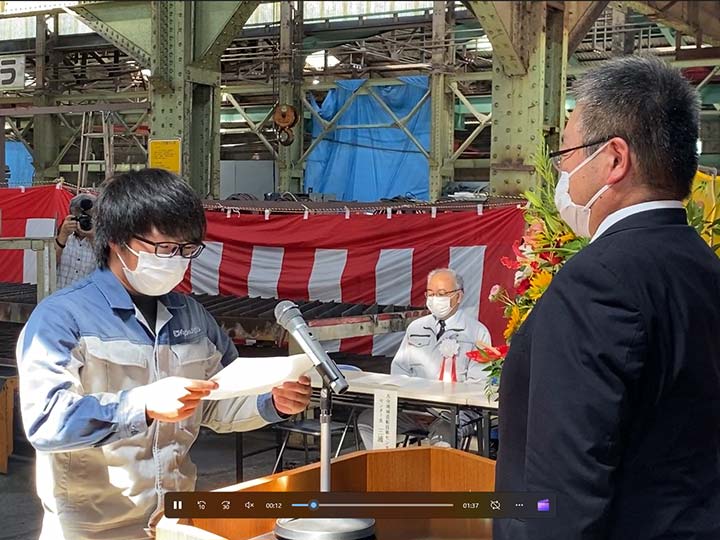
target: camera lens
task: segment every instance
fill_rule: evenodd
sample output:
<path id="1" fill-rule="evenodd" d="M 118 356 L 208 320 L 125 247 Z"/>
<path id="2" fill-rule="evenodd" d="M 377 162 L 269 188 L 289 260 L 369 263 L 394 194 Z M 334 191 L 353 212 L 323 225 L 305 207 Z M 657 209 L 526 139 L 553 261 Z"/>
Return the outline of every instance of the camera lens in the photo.
<path id="1" fill-rule="evenodd" d="M 77 218 L 79 225 L 80 229 L 84 231 L 88 231 L 92 229 L 92 220 L 91 216 L 83 214 Z"/>

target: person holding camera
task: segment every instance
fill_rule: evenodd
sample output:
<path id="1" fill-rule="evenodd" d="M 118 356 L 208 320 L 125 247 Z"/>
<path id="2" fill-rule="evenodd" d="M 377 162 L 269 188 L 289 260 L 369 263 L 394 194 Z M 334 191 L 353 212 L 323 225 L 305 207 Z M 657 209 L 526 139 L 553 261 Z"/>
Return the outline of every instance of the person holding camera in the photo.
<path id="1" fill-rule="evenodd" d="M 93 220 L 95 196 L 90 194 L 82 193 L 70 200 L 70 213 L 64 220 L 55 239 L 58 269 L 57 278 L 57 288 L 61 289 L 90 274 L 97 266 L 94 251 L 94 232 Z"/>

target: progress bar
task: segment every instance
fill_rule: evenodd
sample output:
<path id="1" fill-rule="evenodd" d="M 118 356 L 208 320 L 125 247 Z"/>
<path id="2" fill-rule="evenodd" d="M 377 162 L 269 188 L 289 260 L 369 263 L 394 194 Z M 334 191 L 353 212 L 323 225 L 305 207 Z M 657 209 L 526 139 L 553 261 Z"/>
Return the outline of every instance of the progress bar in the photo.
<path id="1" fill-rule="evenodd" d="M 354 518 L 422 519 L 445 518 L 551 518 L 555 516 L 555 495 L 548 493 L 433 492 L 339 492 L 335 493 L 299 492 L 177 492 L 165 494 L 165 514 L 171 518 Z"/>
<path id="2" fill-rule="evenodd" d="M 454 507 L 454 504 L 441 504 L 403 503 L 324 503 L 318 506 L 321 507 L 336 507 L 340 508 L 347 507 L 366 507 L 389 508 L 396 508 L 427 507 L 431 508 Z"/>

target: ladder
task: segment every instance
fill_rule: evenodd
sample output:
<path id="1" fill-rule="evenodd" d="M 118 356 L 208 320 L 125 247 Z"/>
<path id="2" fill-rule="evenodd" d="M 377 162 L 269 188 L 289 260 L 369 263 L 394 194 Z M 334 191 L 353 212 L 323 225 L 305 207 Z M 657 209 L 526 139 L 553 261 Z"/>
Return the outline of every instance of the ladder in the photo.
<path id="1" fill-rule="evenodd" d="M 111 177 L 114 171 L 114 130 L 111 112 L 103 111 L 91 111 L 83 113 L 81 128 L 80 150 L 78 180 L 78 188 L 88 187 L 88 173 L 91 165 L 98 164 L 104 164 L 105 179 Z M 102 139 L 103 153 L 103 159 L 97 159 L 93 151 L 92 139 Z M 100 124 L 96 125 L 99 119 Z"/>

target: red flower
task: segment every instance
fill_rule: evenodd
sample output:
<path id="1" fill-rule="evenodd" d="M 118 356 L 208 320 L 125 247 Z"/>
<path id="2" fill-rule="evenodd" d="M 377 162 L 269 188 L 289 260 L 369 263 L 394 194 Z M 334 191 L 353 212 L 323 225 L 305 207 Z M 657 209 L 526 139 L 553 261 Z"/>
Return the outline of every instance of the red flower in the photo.
<path id="1" fill-rule="evenodd" d="M 519 269 L 520 265 L 520 263 L 516 261 L 511 260 L 508 256 L 504 256 L 502 257 L 501 257 L 500 261 L 502 265 L 509 269 L 515 270 Z"/>
<path id="2" fill-rule="evenodd" d="M 550 264 L 554 266 L 559 264 L 563 261 L 560 257 L 555 254 L 551 252 L 543 252 L 538 256 L 542 259 L 546 261 Z"/>
<path id="3" fill-rule="evenodd" d="M 526 293 L 530 286 L 530 280 L 527 278 L 522 280 L 516 288 L 516 292 L 518 295 L 522 295 Z"/>
<path id="4" fill-rule="evenodd" d="M 486 363 L 504 358 L 509 348 L 506 344 L 498 347 L 484 347 L 481 349 L 476 349 L 466 353 L 467 359 L 481 363 Z"/>
<path id="5" fill-rule="evenodd" d="M 532 261 L 530 264 L 530 266 L 533 271 L 534 272 L 538 272 L 540 269 L 539 263 L 536 261 Z"/>
<path id="6" fill-rule="evenodd" d="M 488 363 L 490 360 L 489 356 L 488 356 L 479 350 L 473 350 L 466 353 L 467 359 L 481 363 Z"/>
<path id="7" fill-rule="evenodd" d="M 524 258 L 524 254 L 521 252 L 519 248 L 521 243 L 520 240 L 515 240 L 512 245 L 512 248 L 515 255 L 519 258 Z"/>

